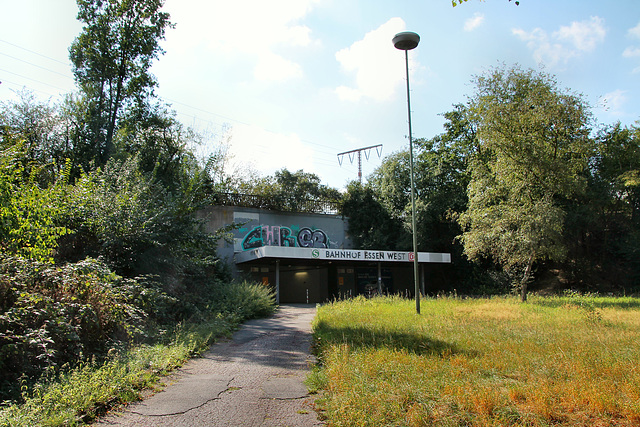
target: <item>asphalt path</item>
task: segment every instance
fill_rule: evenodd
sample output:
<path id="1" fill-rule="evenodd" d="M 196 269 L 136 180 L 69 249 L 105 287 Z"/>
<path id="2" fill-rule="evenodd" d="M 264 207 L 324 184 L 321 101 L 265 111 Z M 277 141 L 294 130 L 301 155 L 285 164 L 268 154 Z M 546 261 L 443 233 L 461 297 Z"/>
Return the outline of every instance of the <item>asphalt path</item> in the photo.
<path id="1" fill-rule="evenodd" d="M 164 390 L 138 403 L 126 407 L 123 412 L 112 414 L 99 421 L 96 425 L 111 426 L 254 426 L 322 426 L 313 408 L 313 396 L 309 396 L 303 382 L 307 375 L 313 358 L 310 354 L 311 332 L 311 322 L 315 314 L 315 306 L 305 305 L 288 305 L 280 307 L 273 317 L 248 321 L 233 335 L 232 339 L 216 343 L 201 357 L 190 361 L 168 380 L 169 384 Z"/>

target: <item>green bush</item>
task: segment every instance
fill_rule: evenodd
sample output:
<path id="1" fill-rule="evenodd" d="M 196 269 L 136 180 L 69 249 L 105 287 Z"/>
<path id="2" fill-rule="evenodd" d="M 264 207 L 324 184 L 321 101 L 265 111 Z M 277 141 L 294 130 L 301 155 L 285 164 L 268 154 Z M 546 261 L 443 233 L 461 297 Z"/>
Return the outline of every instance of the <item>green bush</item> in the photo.
<path id="1" fill-rule="evenodd" d="M 202 201 L 192 200 L 190 190 L 169 192 L 149 174 L 139 172 L 135 157 L 124 161 L 111 160 L 104 168 L 81 177 L 69 191 L 64 205 L 61 225 L 72 231 L 69 235 L 61 237 L 56 260 L 60 262 L 75 262 L 88 256 L 101 259 L 118 274 L 129 277 L 153 274 L 164 284 L 167 293 L 179 299 L 188 294 L 194 295 L 201 294 L 199 287 L 213 280 L 226 278 L 216 253 L 217 243 L 227 230 L 212 235 L 204 231 L 202 222 L 195 218 L 194 212 Z"/>
<path id="2" fill-rule="evenodd" d="M 64 193 L 65 183 L 64 173 L 58 183 L 47 189 L 41 188 L 36 181 L 35 173 L 29 178 L 24 177 L 24 167 L 22 160 L 24 153 L 23 144 L 19 142 L 14 145 L 3 149 L 0 145 L 0 248 L 4 254 L 14 255 L 27 257 L 41 261 L 51 262 L 58 238 L 68 233 L 68 229 L 58 224 L 57 220 L 61 213 L 60 202 Z"/>
<path id="3" fill-rule="evenodd" d="M 169 344 L 141 345 L 105 361 L 101 364 L 91 362 L 80 364 L 75 368 L 61 374 L 55 380 L 38 384 L 32 392 L 27 395 L 23 404 L 6 406 L 0 413 L 0 426 L 9 427 L 42 425 L 55 426 L 68 426 L 81 425 L 94 419 L 116 405 L 138 400 L 143 389 L 153 386 L 161 376 L 182 365 L 189 357 L 202 351 L 211 341 L 211 337 L 227 333 L 233 325 L 224 322 L 210 323 L 206 334 L 201 330 L 181 330 L 176 332 Z"/>
<path id="4" fill-rule="evenodd" d="M 217 287 L 214 297 L 215 299 L 210 306 L 210 310 L 226 313 L 230 313 L 236 315 L 241 320 L 264 317 L 268 316 L 274 312 L 276 307 L 275 298 L 275 294 L 270 288 L 258 283 L 240 282 L 233 282 L 229 283 L 221 284 Z"/>
<path id="5" fill-rule="evenodd" d="M 121 277 L 113 273 L 101 262 L 89 259 L 84 261 L 59 267 L 18 258 L 0 258 L 0 400 L 20 398 L 20 380 L 28 386 L 43 377 L 58 372 L 63 365 L 72 366 L 87 358 L 104 355 L 111 348 L 143 335 L 144 322 L 150 311 L 172 302 L 164 294 L 149 284 Z"/>
<path id="6" fill-rule="evenodd" d="M 73 233 L 72 238 L 62 240 L 58 259 L 62 261 L 74 261 L 89 256 L 104 258 L 108 265 L 121 274 L 132 272 L 139 253 L 162 244 L 163 239 L 160 230 L 170 219 L 163 202 L 162 189 L 154 185 L 152 180 L 139 173 L 133 160 L 122 162 L 110 161 L 103 170 L 97 170 L 79 178 L 68 194 L 64 209 L 64 223 Z"/>
<path id="7" fill-rule="evenodd" d="M 113 349 L 102 363 L 88 361 L 39 381 L 34 387 L 22 391 L 23 403 L 9 405 L 0 410 L 0 426 L 27 426 L 38 425 L 61 426 L 79 425 L 91 421 L 114 406 L 139 399 L 142 389 L 153 386 L 160 376 L 180 366 L 190 357 L 206 350 L 216 337 L 229 336 L 243 320 L 271 314 L 276 309 L 273 293 L 262 284 L 240 283 L 215 284 L 215 299 L 210 303 L 208 312 L 196 323 L 181 323 L 156 337 L 159 342 L 149 345 L 138 345 L 128 349 Z"/>

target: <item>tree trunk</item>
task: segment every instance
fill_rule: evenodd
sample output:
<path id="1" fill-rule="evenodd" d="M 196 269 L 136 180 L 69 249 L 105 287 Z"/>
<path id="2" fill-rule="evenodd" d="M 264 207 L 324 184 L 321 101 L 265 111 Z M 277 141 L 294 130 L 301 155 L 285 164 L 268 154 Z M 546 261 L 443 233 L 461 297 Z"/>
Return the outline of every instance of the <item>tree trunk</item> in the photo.
<path id="1" fill-rule="evenodd" d="M 126 78 L 126 71 L 125 54 L 122 52 L 121 63 L 119 69 L 119 73 L 117 77 L 116 94 L 113 103 L 109 118 L 109 122 L 107 126 L 107 133 L 106 138 L 105 151 L 103 154 L 102 164 L 105 164 L 113 154 L 114 150 L 113 142 L 113 138 L 122 96 L 124 82 Z"/>
<path id="2" fill-rule="evenodd" d="M 521 301 L 526 303 L 527 299 L 527 284 L 529 280 L 529 278 L 531 274 L 532 266 L 535 256 L 535 252 L 531 254 L 526 267 L 525 272 L 522 279 L 521 286 Z"/>

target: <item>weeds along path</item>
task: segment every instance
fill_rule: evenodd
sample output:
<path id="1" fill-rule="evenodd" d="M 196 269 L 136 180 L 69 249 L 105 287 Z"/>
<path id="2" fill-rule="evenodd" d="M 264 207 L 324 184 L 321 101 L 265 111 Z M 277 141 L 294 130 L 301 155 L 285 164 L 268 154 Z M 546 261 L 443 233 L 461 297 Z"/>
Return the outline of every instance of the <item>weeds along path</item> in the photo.
<path id="1" fill-rule="evenodd" d="M 214 344 L 211 349 L 200 358 L 192 360 L 183 366 L 164 390 L 139 403 L 127 407 L 123 413 L 109 415 L 95 425 L 108 426 L 316 426 L 323 425 L 317 418 L 303 381 L 308 373 L 310 363 L 311 323 L 316 311 L 312 306 L 293 305 L 281 306 L 273 317 L 246 322 L 231 340 Z"/>

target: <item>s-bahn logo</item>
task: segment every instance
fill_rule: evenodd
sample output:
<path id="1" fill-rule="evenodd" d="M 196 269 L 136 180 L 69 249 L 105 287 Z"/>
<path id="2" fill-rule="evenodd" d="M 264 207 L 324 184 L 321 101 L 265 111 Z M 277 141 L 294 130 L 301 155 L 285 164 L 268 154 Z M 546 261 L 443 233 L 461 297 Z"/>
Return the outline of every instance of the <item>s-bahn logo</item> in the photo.
<path id="1" fill-rule="evenodd" d="M 319 258 L 320 256 L 320 251 L 318 249 L 314 249 L 312 252 L 312 257 L 315 258 Z"/>

